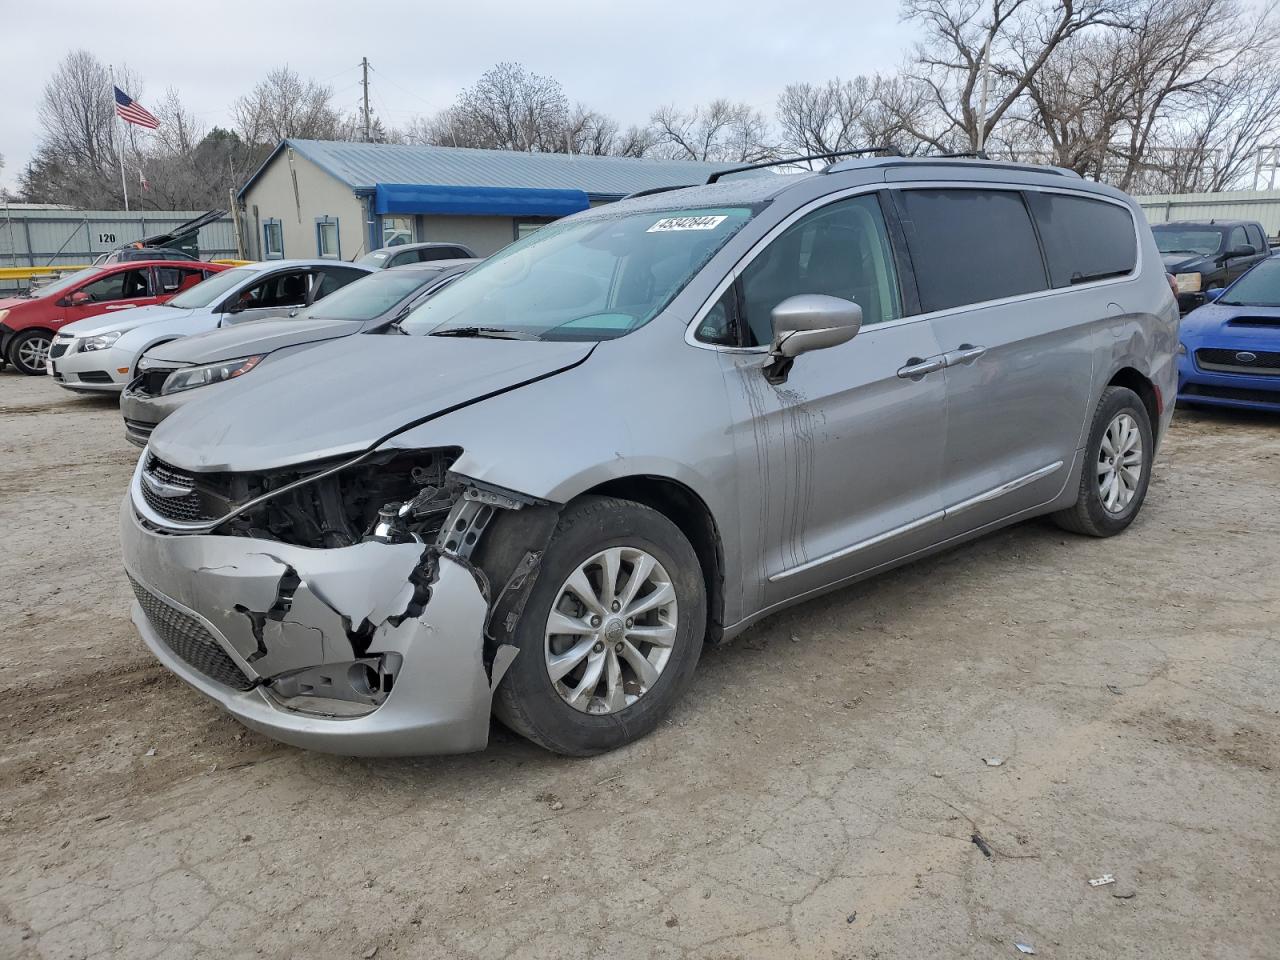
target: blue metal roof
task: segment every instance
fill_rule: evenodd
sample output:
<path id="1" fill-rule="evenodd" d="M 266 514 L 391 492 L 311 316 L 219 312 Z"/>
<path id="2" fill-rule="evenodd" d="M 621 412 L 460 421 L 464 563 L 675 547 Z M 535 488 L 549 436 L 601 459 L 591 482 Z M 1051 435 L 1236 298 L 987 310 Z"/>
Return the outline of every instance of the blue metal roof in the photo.
<path id="1" fill-rule="evenodd" d="M 703 183 L 712 172 L 730 167 L 734 164 L 522 152 L 434 146 L 289 139 L 282 141 L 238 193 L 242 195 L 283 149 L 289 147 L 356 191 L 371 191 L 380 184 L 579 190 L 594 198 L 618 198 L 634 192 L 662 186 Z"/>
<path id="2" fill-rule="evenodd" d="M 588 209 L 590 205 L 586 193 L 580 190 L 515 187 L 458 186 L 411 184 L 379 184 L 375 188 L 375 213 L 517 216 L 541 216 L 560 217 Z"/>

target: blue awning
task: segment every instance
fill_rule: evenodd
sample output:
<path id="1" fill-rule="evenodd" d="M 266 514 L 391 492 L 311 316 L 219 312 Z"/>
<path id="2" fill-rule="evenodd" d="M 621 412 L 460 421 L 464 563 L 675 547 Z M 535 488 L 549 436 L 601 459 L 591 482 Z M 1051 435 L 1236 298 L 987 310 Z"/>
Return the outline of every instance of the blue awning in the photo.
<path id="1" fill-rule="evenodd" d="M 431 214 L 554 217 L 563 216 L 587 209 L 590 205 L 585 191 L 570 189 L 521 188 L 411 184 L 379 184 L 375 188 L 375 212 L 379 214 Z"/>

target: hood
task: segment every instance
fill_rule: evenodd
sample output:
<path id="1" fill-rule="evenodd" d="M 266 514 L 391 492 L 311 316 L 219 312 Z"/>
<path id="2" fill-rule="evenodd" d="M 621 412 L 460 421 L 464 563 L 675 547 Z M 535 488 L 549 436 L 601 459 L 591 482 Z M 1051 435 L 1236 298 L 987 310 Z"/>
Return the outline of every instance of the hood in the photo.
<path id="1" fill-rule="evenodd" d="M 112 331 L 126 332 L 147 324 L 187 317 L 194 310 L 185 310 L 164 305 L 152 305 L 124 310 L 110 311 L 103 314 L 70 323 L 60 329 L 59 333 L 65 336 L 83 337 L 96 335 Z"/>
<path id="2" fill-rule="evenodd" d="M 363 451 L 389 434 L 494 393 L 562 372 L 585 361 L 595 343 L 523 341 L 387 335 L 349 337 L 281 358 L 210 397 L 193 399 L 161 422 L 152 435 L 149 448 L 158 458 L 187 469 L 209 471 L 265 470 Z"/>
<path id="3" fill-rule="evenodd" d="M 1280 306 L 1240 306 L 1209 303 L 1192 311 L 1181 319 L 1180 332 L 1183 336 L 1202 336 L 1216 333 L 1233 334 L 1254 342 L 1259 338 L 1274 338 L 1280 350 Z M 1266 318 L 1275 324 L 1253 322 L 1236 325 L 1231 322 L 1238 318 Z"/>
<path id="4" fill-rule="evenodd" d="M 1186 272 L 1190 268 L 1198 269 L 1207 266 L 1213 266 L 1211 257 L 1203 255 L 1178 252 L 1161 254 L 1161 258 L 1167 272 L 1171 273 Z"/>
<path id="5" fill-rule="evenodd" d="M 285 347 L 318 342 L 358 333 L 364 325 L 357 321 L 306 319 L 268 319 L 218 329 L 168 342 L 147 352 L 148 359 L 185 364 L 201 364 L 272 352 Z"/>
<path id="6" fill-rule="evenodd" d="M 10 309 L 34 302 L 32 299 L 19 297 L 7 297 L 5 298 L 0 298 L 0 310 Z"/>

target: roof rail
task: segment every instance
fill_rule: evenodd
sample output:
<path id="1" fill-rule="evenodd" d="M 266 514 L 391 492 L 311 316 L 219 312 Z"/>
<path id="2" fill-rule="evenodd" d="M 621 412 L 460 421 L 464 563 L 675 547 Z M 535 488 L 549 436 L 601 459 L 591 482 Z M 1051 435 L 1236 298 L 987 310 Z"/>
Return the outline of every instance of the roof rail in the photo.
<path id="1" fill-rule="evenodd" d="M 649 188 L 631 193 L 621 198 L 627 200 L 675 190 L 685 189 L 695 185 L 689 184 L 676 184 Z"/>
<path id="2" fill-rule="evenodd" d="M 716 183 L 722 176 L 788 164 L 794 164 L 817 160 L 831 160 L 844 157 L 852 157 L 876 153 L 892 156 L 902 156 L 896 147 L 888 146 L 876 146 L 861 149 L 783 158 L 717 171 L 711 174 L 706 181 L 707 184 Z"/>
<path id="3" fill-rule="evenodd" d="M 949 152 L 925 155 L 926 158 L 957 159 L 964 158 L 984 160 L 988 160 L 993 159 L 983 150 L 976 150 L 974 151 L 967 151 Z"/>

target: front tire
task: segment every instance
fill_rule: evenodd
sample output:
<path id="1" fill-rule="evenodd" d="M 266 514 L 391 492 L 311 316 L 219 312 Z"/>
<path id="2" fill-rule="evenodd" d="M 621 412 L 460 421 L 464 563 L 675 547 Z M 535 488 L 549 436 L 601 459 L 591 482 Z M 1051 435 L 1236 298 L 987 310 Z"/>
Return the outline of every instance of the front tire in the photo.
<path id="1" fill-rule="evenodd" d="M 1143 504 L 1149 483 L 1154 451 L 1153 431 L 1147 409 L 1137 394 L 1125 387 L 1109 386 L 1104 391 L 1096 408 L 1085 450 L 1085 463 L 1082 471 L 1077 502 L 1072 507 L 1052 515 L 1052 519 L 1062 528 L 1079 534 L 1098 537 L 1114 536 L 1127 528 L 1135 519 Z"/>
<path id="2" fill-rule="evenodd" d="M 44 330 L 35 329 L 19 332 L 10 343 L 8 360 L 22 373 L 33 376 L 46 374 L 45 364 L 52 341 L 52 334 Z"/>
<path id="3" fill-rule="evenodd" d="M 586 757 L 614 749 L 650 733 L 689 686 L 707 629 L 705 586 L 697 555 L 683 533 L 660 512 L 634 502 L 588 495 L 565 507 L 545 553 L 541 569 L 513 638 L 520 651 L 498 687 L 494 699 L 494 713 L 511 729 L 554 753 Z"/>

